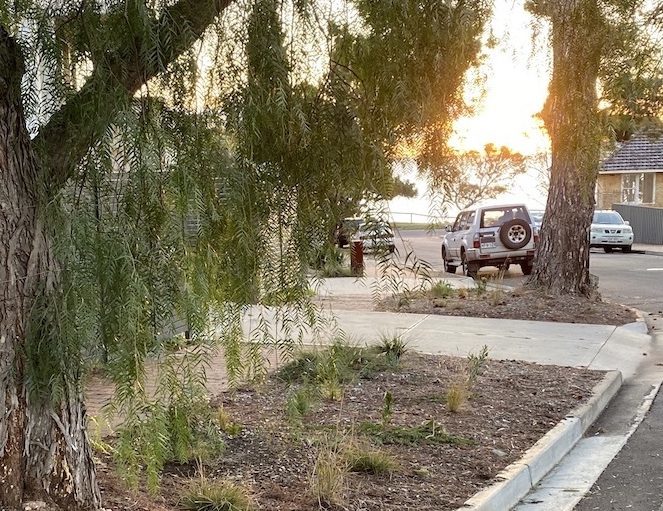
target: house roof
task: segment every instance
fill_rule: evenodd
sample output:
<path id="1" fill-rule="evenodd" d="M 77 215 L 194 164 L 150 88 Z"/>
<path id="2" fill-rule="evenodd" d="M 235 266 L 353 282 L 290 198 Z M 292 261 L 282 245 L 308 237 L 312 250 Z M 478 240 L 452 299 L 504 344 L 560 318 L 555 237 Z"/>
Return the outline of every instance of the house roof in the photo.
<path id="1" fill-rule="evenodd" d="M 619 173 L 632 172 L 655 171 L 663 172 L 663 131 L 651 131 L 635 133 L 628 141 L 621 144 L 615 152 L 601 163 L 600 168 L 600 173 Z"/>

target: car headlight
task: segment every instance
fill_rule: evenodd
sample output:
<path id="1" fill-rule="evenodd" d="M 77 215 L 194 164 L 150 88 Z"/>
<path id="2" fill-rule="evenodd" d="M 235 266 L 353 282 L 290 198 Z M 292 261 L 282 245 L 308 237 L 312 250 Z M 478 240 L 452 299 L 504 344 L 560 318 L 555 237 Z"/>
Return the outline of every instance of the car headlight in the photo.
<path id="1" fill-rule="evenodd" d="M 594 233 L 600 233 L 604 230 L 600 227 L 591 227 L 591 232 Z"/>
<path id="2" fill-rule="evenodd" d="M 629 234 L 633 232 L 632 228 L 630 227 L 624 227 L 623 230 L 624 233 L 629 233 Z"/>

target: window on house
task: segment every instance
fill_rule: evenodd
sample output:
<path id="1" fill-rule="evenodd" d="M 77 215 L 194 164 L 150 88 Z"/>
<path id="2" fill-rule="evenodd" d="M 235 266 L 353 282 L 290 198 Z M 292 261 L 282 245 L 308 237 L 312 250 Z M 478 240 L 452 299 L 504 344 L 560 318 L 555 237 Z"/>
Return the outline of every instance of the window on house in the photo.
<path id="1" fill-rule="evenodd" d="M 629 203 L 654 203 L 655 173 L 632 173 L 632 174 L 622 174 L 622 202 Z"/>

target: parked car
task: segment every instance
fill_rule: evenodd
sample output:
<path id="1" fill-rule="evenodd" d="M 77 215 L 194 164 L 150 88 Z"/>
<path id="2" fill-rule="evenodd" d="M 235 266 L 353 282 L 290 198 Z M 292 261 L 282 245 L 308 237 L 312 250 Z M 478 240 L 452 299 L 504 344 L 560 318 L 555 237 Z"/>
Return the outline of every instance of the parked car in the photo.
<path id="1" fill-rule="evenodd" d="M 355 236 L 360 227 L 364 222 L 363 218 L 354 217 L 343 219 L 337 227 L 336 232 L 336 241 L 339 247 L 342 248 L 348 245 L 352 237 Z"/>
<path id="2" fill-rule="evenodd" d="M 532 221 L 532 225 L 535 229 L 535 232 L 541 231 L 540 230 L 545 212 L 544 210 L 529 210 L 530 216 Z"/>
<path id="3" fill-rule="evenodd" d="M 633 229 L 622 217 L 618 212 L 610 210 L 598 210 L 594 212 L 590 232 L 590 247 L 602 247 L 606 253 L 612 252 L 613 248 L 619 248 L 625 252 L 631 252 L 634 239 Z"/>
<path id="4" fill-rule="evenodd" d="M 376 251 L 385 250 L 392 254 L 395 250 L 395 242 L 392 228 L 388 222 L 377 220 L 373 220 L 369 219 L 361 224 L 352 239 L 358 239 L 363 241 L 363 251 Z"/>
<path id="5" fill-rule="evenodd" d="M 528 209 L 524 204 L 506 204 L 504 205 L 477 207 L 465 210 L 459 213 L 454 223 L 443 238 L 441 250 L 445 271 L 455 273 L 458 267 L 462 267 L 464 274 L 475 278 L 480 268 L 484 266 L 494 266 L 506 268 L 512 263 L 520 265 L 523 273 L 528 276 L 532 270 L 537 238 Z"/>
<path id="6" fill-rule="evenodd" d="M 381 220 L 356 218 L 345 218 L 338 227 L 336 237 L 338 246 L 342 248 L 348 245 L 354 240 L 362 240 L 364 251 L 373 251 L 384 248 L 391 253 L 395 251 L 395 243 L 392 229 L 389 223 Z"/>

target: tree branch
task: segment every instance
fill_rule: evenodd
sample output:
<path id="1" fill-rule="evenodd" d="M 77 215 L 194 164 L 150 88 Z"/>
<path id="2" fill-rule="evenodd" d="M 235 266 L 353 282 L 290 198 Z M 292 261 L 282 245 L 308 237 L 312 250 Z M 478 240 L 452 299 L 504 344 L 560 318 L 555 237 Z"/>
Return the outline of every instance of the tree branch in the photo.
<path id="1" fill-rule="evenodd" d="M 162 72 L 197 40 L 224 9 L 235 0 L 181 0 L 163 11 L 159 17 L 145 17 L 146 8 L 137 9 L 139 0 L 135 0 L 127 14 L 124 40 L 118 49 L 112 53 L 107 53 L 101 61 L 95 62 L 95 69 L 82 88 L 55 113 L 41 130 L 33 142 L 40 159 L 43 182 L 51 196 L 56 193 L 73 174 L 76 167 L 92 145 L 100 138 L 122 105 L 127 103 L 141 86 Z M 135 22 L 140 23 L 137 31 Z"/>

